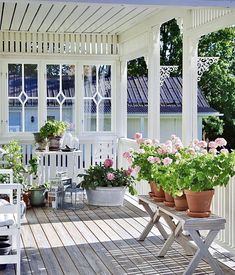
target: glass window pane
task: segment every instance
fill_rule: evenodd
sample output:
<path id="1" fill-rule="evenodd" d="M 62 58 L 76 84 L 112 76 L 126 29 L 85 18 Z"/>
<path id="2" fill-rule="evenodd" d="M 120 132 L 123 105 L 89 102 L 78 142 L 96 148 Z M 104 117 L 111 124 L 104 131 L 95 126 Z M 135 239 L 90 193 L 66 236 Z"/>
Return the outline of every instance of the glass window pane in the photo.
<path id="1" fill-rule="evenodd" d="M 26 94 L 30 97 L 38 97 L 38 83 L 37 64 L 25 64 L 24 67 L 24 89 Z"/>
<path id="2" fill-rule="evenodd" d="M 22 90 L 22 64 L 8 64 L 8 96 L 11 97 L 15 97 L 19 96 Z"/>
<path id="3" fill-rule="evenodd" d="M 97 125 L 96 127 L 97 122 L 97 118 L 96 116 L 97 110 L 95 102 L 91 99 L 88 99 L 84 100 L 84 131 L 97 131 Z"/>
<path id="4" fill-rule="evenodd" d="M 49 99 L 51 100 L 47 100 L 47 120 L 50 119 L 60 120 L 60 106 L 57 100 L 53 99 Z"/>
<path id="5" fill-rule="evenodd" d="M 111 66 L 109 65 L 101 65 L 103 66 L 99 66 L 98 76 L 99 82 L 99 92 L 102 97 L 111 97 Z"/>
<path id="6" fill-rule="evenodd" d="M 67 97 L 74 97 L 75 95 L 75 65 L 62 65 L 62 91 L 66 98 Z"/>
<path id="7" fill-rule="evenodd" d="M 25 105 L 25 132 L 37 132 L 38 128 L 38 100 L 36 99 L 28 99 Z"/>
<path id="8" fill-rule="evenodd" d="M 75 101 L 71 99 L 67 99 L 69 100 L 65 100 L 63 105 L 62 106 L 62 120 L 68 123 L 69 125 L 68 131 L 75 131 L 75 115 L 74 111 Z"/>
<path id="9" fill-rule="evenodd" d="M 18 99 L 9 99 L 9 132 L 18 132 L 22 131 L 22 106 Z"/>
<path id="10" fill-rule="evenodd" d="M 60 65 L 47 65 L 47 97 L 55 97 L 59 94 L 60 86 Z"/>
<path id="11" fill-rule="evenodd" d="M 99 117 L 98 115 L 99 121 L 99 131 L 111 131 L 111 100 L 109 99 L 105 100 L 102 100 L 99 105 Z"/>
<path id="12" fill-rule="evenodd" d="M 84 96 L 87 97 L 92 97 L 96 92 L 96 66 L 92 65 L 86 65 L 83 67 L 84 73 Z"/>

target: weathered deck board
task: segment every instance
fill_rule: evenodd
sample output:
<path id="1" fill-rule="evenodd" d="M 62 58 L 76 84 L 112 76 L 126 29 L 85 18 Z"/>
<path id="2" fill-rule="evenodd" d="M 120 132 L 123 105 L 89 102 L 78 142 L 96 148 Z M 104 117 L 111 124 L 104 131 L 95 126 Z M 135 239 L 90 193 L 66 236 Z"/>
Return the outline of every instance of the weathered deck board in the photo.
<path id="1" fill-rule="evenodd" d="M 192 257 L 185 256 L 183 249 L 176 242 L 165 258 L 159 258 L 156 256 L 164 241 L 155 227 L 143 243 L 136 240 L 148 222 L 149 218 L 146 213 L 126 200 L 124 207 L 86 207 L 81 210 L 54 210 L 50 208 L 35 208 L 27 211 L 26 222 L 22 224 L 22 275 L 40 274 L 45 275 L 50 274 L 87 275 L 102 274 L 106 275 L 113 274 L 117 275 L 128 274 L 133 275 L 146 274 L 166 274 L 182 274 Z M 203 261 L 194 274 L 213 274 L 209 266 Z M 3 273 L 1 270 L 0 275 L 12 275 L 16 273 L 13 265 L 8 265 L 7 269 Z M 235 274 L 235 272 L 223 265 L 223 270 L 225 274 Z"/>

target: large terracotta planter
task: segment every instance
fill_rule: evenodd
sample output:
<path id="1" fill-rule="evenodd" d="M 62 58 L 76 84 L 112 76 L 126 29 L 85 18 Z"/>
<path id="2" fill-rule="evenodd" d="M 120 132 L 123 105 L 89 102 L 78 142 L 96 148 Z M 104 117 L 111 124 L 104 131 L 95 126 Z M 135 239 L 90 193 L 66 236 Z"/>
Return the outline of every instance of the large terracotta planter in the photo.
<path id="1" fill-rule="evenodd" d="M 165 192 L 165 198 L 164 203 L 166 206 L 173 207 L 175 206 L 174 199 L 169 193 Z"/>
<path id="2" fill-rule="evenodd" d="M 163 190 L 161 186 L 160 189 L 155 182 L 150 182 L 151 192 L 150 191 L 150 196 L 153 197 L 156 202 L 163 202 L 165 199 L 165 195 Z"/>
<path id="3" fill-rule="evenodd" d="M 179 197 L 180 196 L 178 196 L 174 198 L 175 208 L 178 211 L 184 211 L 188 209 L 188 204 L 186 199 L 186 195 L 184 193 L 183 195 Z"/>
<path id="4" fill-rule="evenodd" d="M 210 210 L 212 199 L 214 194 L 214 190 L 210 190 L 199 192 L 194 192 L 189 190 L 185 190 L 184 192 L 186 196 L 187 201 L 189 208 L 187 212 L 187 215 L 191 217 L 201 218 L 205 217 L 209 217 L 211 212 Z"/>

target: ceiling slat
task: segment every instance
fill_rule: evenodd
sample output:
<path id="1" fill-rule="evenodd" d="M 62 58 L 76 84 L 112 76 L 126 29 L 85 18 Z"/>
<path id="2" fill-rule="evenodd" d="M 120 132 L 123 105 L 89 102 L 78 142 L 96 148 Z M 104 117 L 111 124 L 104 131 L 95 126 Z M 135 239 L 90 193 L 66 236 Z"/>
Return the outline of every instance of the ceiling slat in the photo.
<path id="1" fill-rule="evenodd" d="M 73 23 L 74 22 L 82 15 L 87 8 L 89 6 L 84 5 L 80 6 L 80 4 L 71 14 L 63 23 L 62 25 L 58 26 L 56 31 L 59 32 L 63 32 L 67 30 Z"/>
<path id="2" fill-rule="evenodd" d="M 16 9 L 14 15 L 13 22 L 12 20 L 11 30 L 15 31 L 19 30 L 19 28 L 23 18 L 28 5 L 27 3 L 20 3 L 22 4 L 17 4 Z"/>
<path id="3" fill-rule="evenodd" d="M 15 4 L 16 3 L 6 3 L 5 2 L 3 15 L 1 29 L 4 30 L 9 30 L 10 28 L 10 26 L 14 10 Z"/>
<path id="4" fill-rule="evenodd" d="M 96 12 L 101 8 L 98 6 L 91 6 L 77 19 L 79 20 L 77 20 L 65 31 L 69 32 L 73 32 L 82 24 L 88 19 Z"/>
<path id="5" fill-rule="evenodd" d="M 29 28 L 31 24 L 33 19 L 34 19 L 35 15 L 36 14 L 38 9 L 40 5 L 40 4 L 33 3 L 35 4 L 30 4 L 28 8 L 22 23 L 20 30 L 23 31 L 27 31 Z"/>
<path id="6" fill-rule="evenodd" d="M 40 8 L 33 21 L 31 26 L 30 27 L 29 31 L 34 32 L 36 32 L 40 26 L 44 19 L 46 17 L 52 6 L 52 4 L 42 4 Z M 33 5 L 32 3 L 31 5 Z"/>
<path id="7" fill-rule="evenodd" d="M 42 24 L 38 29 L 39 32 L 46 32 L 56 18 L 59 16 L 60 12 L 62 12 L 65 7 L 65 5 L 63 4 L 56 4 L 56 6 L 55 4 L 45 18 Z"/>
<path id="8" fill-rule="evenodd" d="M 98 19 L 94 24 L 89 24 L 91 25 L 87 27 L 84 31 L 85 32 L 90 33 L 94 31 L 96 29 L 100 27 L 111 18 L 115 16 L 119 16 L 116 14 L 118 14 L 125 8 L 121 7 L 112 7 L 112 9 L 110 10 Z"/>
<path id="9" fill-rule="evenodd" d="M 67 5 L 63 10 L 57 17 L 49 28 L 48 31 L 51 32 L 56 32 L 59 26 L 61 26 L 66 19 L 67 18 L 68 18 L 75 9 L 78 6 L 74 5 Z"/>
<path id="10" fill-rule="evenodd" d="M 104 28 L 100 31 L 110 33 L 115 33 L 119 31 L 119 27 L 120 28 L 125 24 L 129 24 L 133 21 L 138 17 L 150 12 L 151 11 L 153 10 L 149 9 L 151 10 L 147 9 L 137 8 L 136 9 L 129 13 L 124 17 L 114 23 L 109 25 L 109 27 L 105 28 Z"/>
<path id="11" fill-rule="evenodd" d="M 86 21 L 74 31 L 77 32 L 84 32 L 88 26 L 89 27 L 92 23 L 93 24 L 105 14 L 109 11 L 110 11 L 111 7 L 109 6 L 104 6 L 102 7 L 95 13 L 89 18 L 90 19 Z"/>
<path id="12" fill-rule="evenodd" d="M 137 9 L 134 7 L 125 7 L 125 8 L 120 11 L 120 12 L 116 14 L 112 17 L 107 20 L 107 21 L 95 28 L 93 28 L 93 31 L 98 32 L 100 33 L 103 30 L 107 28 L 113 24 L 117 23 L 118 22 L 124 18 L 129 14 L 135 11 Z"/>
<path id="13" fill-rule="evenodd" d="M 143 19 L 147 18 L 152 15 L 152 14 L 157 12 L 158 9 L 157 9 L 154 11 L 150 9 L 148 9 L 144 11 L 139 14 L 138 16 L 134 17 L 126 22 L 126 23 L 123 24 L 119 27 L 115 29 L 113 29 L 112 28 L 111 33 L 115 32 L 114 33 L 118 34 L 123 31 L 133 26 L 137 23 Z"/>

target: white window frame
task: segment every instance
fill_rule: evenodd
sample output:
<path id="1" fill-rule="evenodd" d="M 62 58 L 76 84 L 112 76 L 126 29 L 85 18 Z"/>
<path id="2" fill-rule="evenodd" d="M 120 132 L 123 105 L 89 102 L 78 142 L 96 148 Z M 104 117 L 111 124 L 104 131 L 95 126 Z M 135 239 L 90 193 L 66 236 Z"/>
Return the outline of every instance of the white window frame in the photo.
<path id="1" fill-rule="evenodd" d="M 24 141 L 33 140 L 33 136 L 31 132 L 8 132 L 8 90 L 7 86 L 8 72 L 8 63 L 17 64 L 38 64 L 38 127 L 40 128 L 45 122 L 47 118 L 46 89 L 46 65 L 59 64 L 70 64 L 75 65 L 75 105 L 74 109 L 75 115 L 75 135 L 82 136 L 91 136 L 95 135 L 104 136 L 113 136 L 116 132 L 116 81 L 118 56 L 64 56 L 65 55 L 51 56 L 42 55 L 40 56 L 32 56 L 26 55 L 23 57 L 20 55 L 8 56 L 10 55 L 0 57 L 0 71 L 1 75 L 0 82 L 1 93 L 0 108 L 0 128 L 1 140 L 7 140 L 13 138 Z M 91 132 L 84 132 L 82 127 L 83 121 L 83 112 L 84 108 L 83 103 L 83 96 L 84 92 L 83 81 L 83 65 L 111 65 L 111 96 L 112 100 L 111 119 L 111 132 L 106 131 L 98 132 L 93 131 Z"/>

